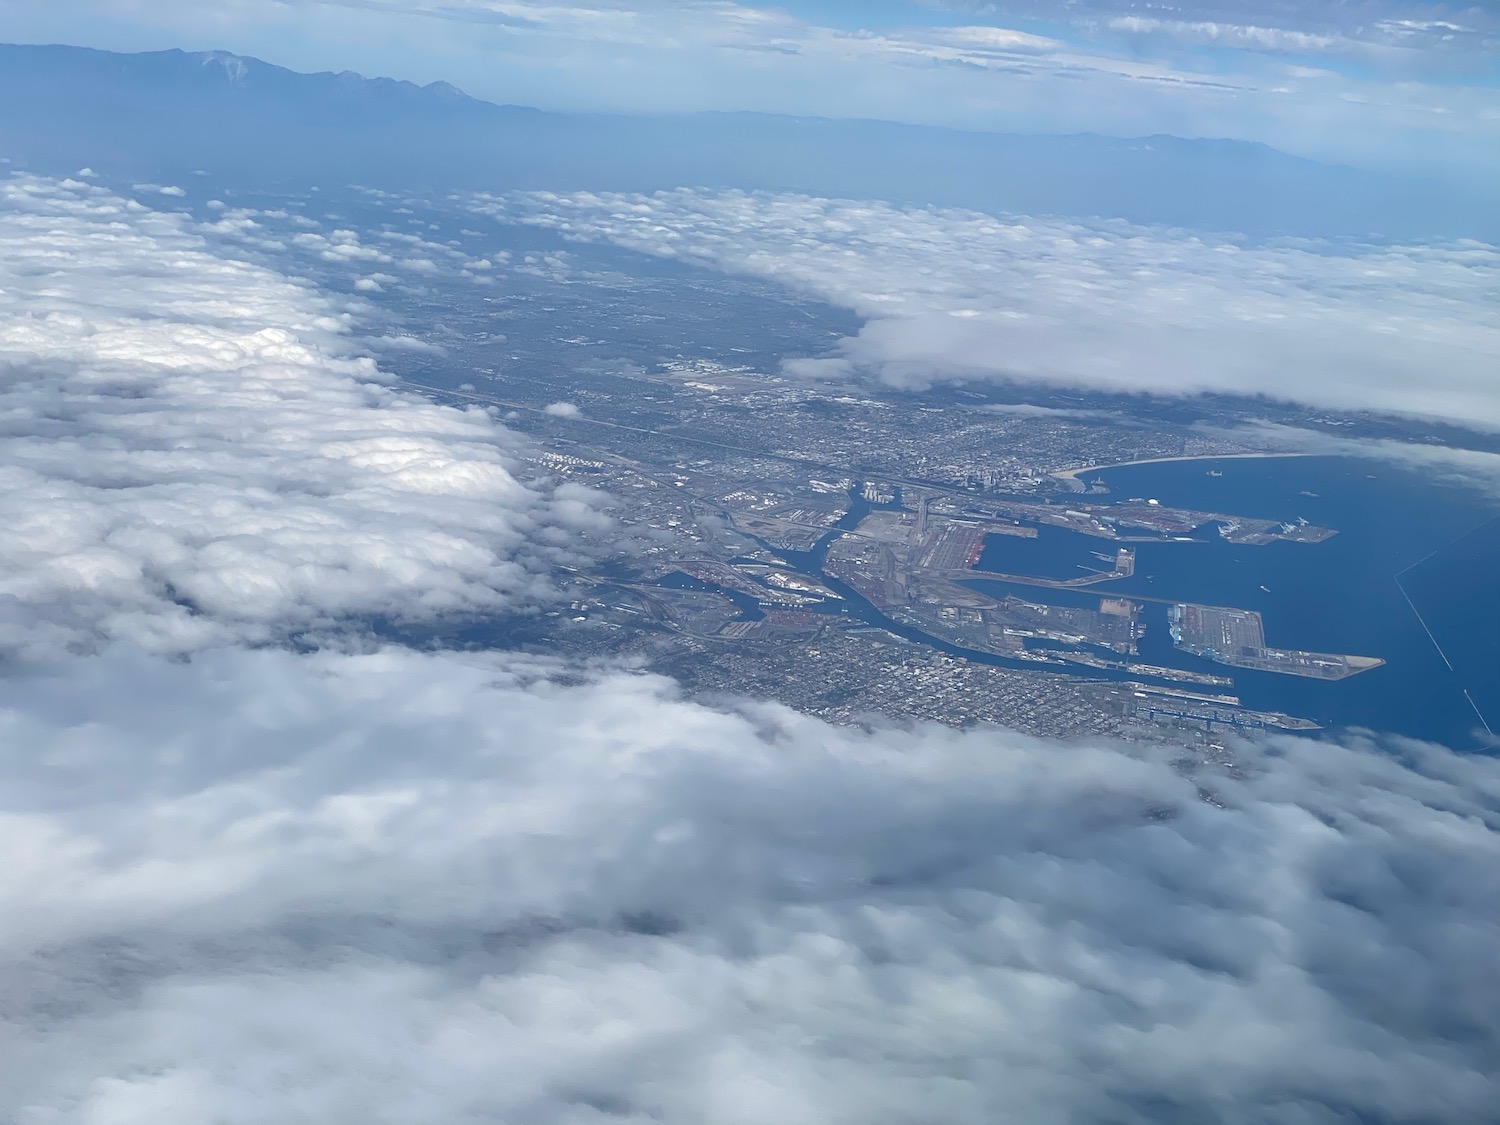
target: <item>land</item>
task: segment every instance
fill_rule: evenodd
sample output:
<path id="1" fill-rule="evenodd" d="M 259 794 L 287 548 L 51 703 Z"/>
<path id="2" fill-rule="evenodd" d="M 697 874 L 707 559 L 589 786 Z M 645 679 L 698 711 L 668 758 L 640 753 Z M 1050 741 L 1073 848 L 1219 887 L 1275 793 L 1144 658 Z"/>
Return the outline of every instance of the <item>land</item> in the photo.
<path id="1" fill-rule="evenodd" d="M 1380 658 L 1334 654 L 1266 647 L 1261 615 L 1256 611 L 1182 603 L 1169 607 L 1168 613 L 1173 639 L 1178 649 L 1230 666 L 1317 679 L 1339 680 L 1382 665 Z"/>
<path id="2" fill-rule="evenodd" d="M 840 722 L 876 715 L 951 723 L 998 722 L 1040 734 L 1097 733 L 1209 745 L 1232 729 L 1309 729 L 1312 720 L 1243 706 L 1230 677 L 1142 659 L 1142 599 L 1109 592 L 1135 572 L 1137 544 L 1216 540 L 1250 546 L 1292 541 L 1313 547 L 1335 533 L 1288 516 L 1281 521 L 1175 507 L 1078 488 L 1095 467 L 1181 459 L 1286 455 L 1234 436 L 1242 404 L 1140 406 L 1056 391 L 964 386 L 914 391 L 843 378 L 795 379 L 781 371 L 784 357 L 828 355 L 860 326 L 850 314 L 806 302 L 773 285 L 489 223 L 447 200 L 333 194 L 278 200 L 256 220 L 294 256 L 301 215 L 358 228 L 372 245 L 462 247 L 465 256 L 510 265 L 478 276 L 433 274 L 361 295 L 375 353 L 406 389 L 496 416 L 523 438 L 517 470 L 541 484 L 573 483 L 595 490 L 612 526 L 576 536 L 556 577 L 563 598 L 555 608 L 475 634 L 472 640 L 656 667 L 698 693 L 764 696 Z M 1108 543 L 1080 575 L 988 574 L 975 567 L 992 537 L 1029 539 L 1072 530 Z M 346 271 L 309 251 L 300 266 L 326 288 L 350 284 Z M 1290 426 L 1315 423 L 1274 404 L 1254 403 L 1256 414 Z M 1009 593 L 989 594 L 980 579 L 1008 582 Z"/>
<path id="3" fill-rule="evenodd" d="M 1044 503 L 1009 501 L 995 505 L 995 516 L 1038 523 L 1097 537 L 1126 541 L 1153 542 L 1168 538 L 1187 538 L 1207 526 L 1216 525 L 1218 537 L 1228 542 L 1247 545 L 1264 545 L 1278 541 L 1321 543 L 1336 533 L 1331 529 L 1310 524 L 1303 520 L 1278 521 L 1164 506 L 1155 500 L 1133 501 L 1108 505 Z"/>

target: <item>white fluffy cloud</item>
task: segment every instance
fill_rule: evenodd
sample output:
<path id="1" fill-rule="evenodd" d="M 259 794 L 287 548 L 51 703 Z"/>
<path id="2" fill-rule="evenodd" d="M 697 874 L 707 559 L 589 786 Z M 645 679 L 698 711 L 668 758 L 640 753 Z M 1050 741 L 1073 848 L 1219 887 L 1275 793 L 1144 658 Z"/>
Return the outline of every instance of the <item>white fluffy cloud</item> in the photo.
<path id="1" fill-rule="evenodd" d="M 1494 357 L 1500 354 L 1500 251 L 1475 243 L 1441 247 L 1332 246 L 1290 242 L 1257 247 L 1115 222 L 1089 226 L 1062 221 L 779 195 L 677 191 L 650 196 L 534 193 L 476 201 L 476 210 L 563 233 L 776 280 L 857 312 L 868 322 L 835 359 L 794 362 L 792 370 L 808 373 L 867 372 L 903 386 L 947 379 L 1022 379 L 1116 391 L 1265 395 L 1327 408 L 1386 411 L 1500 428 Z"/>
<path id="2" fill-rule="evenodd" d="M 996 732 L 838 730 L 762 705 L 732 714 L 681 701 L 656 678 L 610 675 L 566 687 L 514 659 L 388 652 L 364 657 L 233 651 L 197 655 L 189 665 L 96 656 L 0 683 L 4 933 L 0 940 L 0 1117 L 21 1123 L 377 1123 L 506 1121 L 719 1123 L 1071 1122 L 1311 1122 L 1481 1119 L 1498 1098 L 1493 953 L 1500 936 L 1500 780 L 1491 761 L 1427 749 L 1287 741 L 1243 751 L 1242 781 L 1211 769 L 1189 780 L 1165 763 L 1103 747 L 1047 745 Z"/>
<path id="3" fill-rule="evenodd" d="M 371 360 L 350 356 L 337 311 L 316 293 L 264 269 L 214 254 L 184 216 L 156 213 L 83 184 L 14 179 L 0 187 L 0 506 L 7 531 L 0 544 L 0 649 L 36 654 L 121 638 L 153 650 L 182 651 L 229 640 L 269 641 L 348 617 L 377 615 L 403 621 L 509 609 L 545 590 L 545 554 L 569 543 L 568 528 L 593 519 L 584 492 L 540 495 L 512 475 L 508 450 L 514 440 L 482 413 L 441 407 L 385 388 Z"/>

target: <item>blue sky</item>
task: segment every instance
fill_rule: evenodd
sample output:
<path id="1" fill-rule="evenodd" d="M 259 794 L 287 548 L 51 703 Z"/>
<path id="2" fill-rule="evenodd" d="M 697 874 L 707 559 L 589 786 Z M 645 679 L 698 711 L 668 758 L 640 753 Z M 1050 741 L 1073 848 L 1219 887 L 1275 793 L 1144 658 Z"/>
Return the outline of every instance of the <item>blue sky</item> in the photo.
<path id="1" fill-rule="evenodd" d="M 302 0 L 88 0 L 0 0 L 0 39 L 69 42 L 114 49 L 223 48 L 301 69 L 353 69 L 425 81 L 446 79 L 481 97 L 552 108 L 647 112 L 728 109 L 878 118 L 1004 131 L 1223 136 L 1261 141 L 1311 157 L 1482 182 L 1500 174 L 1500 8 L 1376 0 L 1353 5 L 1332 0 L 1187 0 L 1177 5 L 1116 0 L 996 3 L 821 0 L 775 5 L 723 0 Z"/>

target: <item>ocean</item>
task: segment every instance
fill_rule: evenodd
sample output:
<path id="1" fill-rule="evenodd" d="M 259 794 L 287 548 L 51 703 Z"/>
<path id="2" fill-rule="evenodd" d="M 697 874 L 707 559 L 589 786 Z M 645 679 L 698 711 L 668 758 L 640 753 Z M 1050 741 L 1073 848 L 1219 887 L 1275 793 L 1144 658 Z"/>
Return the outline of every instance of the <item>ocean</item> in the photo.
<path id="1" fill-rule="evenodd" d="M 990 593 L 1014 593 L 1035 601 L 1094 606 L 1102 594 L 1149 598 L 1143 615 L 1148 631 L 1140 646 L 1142 661 L 1230 676 L 1245 706 L 1308 717 L 1329 728 L 1365 728 L 1475 749 L 1487 741 L 1475 705 L 1464 693 L 1465 684 L 1491 684 L 1482 662 L 1496 649 L 1486 634 L 1500 590 L 1500 573 L 1484 565 L 1494 537 L 1474 533 L 1500 513 L 1500 503 L 1470 487 L 1375 460 L 1339 457 L 1290 457 L 1257 459 L 1206 459 L 1125 466 L 1084 474 L 1105 481 L 1109 495 L 1088 497 L 1092 503 L 1151 498 L 1166 506 L 1325 525 L 1339 533 L 1321 544 L 1277 542 L 1262 546 L 1233 545 L 1211 530 L 1193 542 L 1138 542 L 1135 576 L 1068 591 L 983 580 L 974 584 Z M 1334 682 L 1228 668 L 1175 650 L 1167 630 L 1166 600 L 1253 609 L 1261 613 L 1269 646 L 1380 657 L 1384 666 Z M 1107 567 L 1094 553 L 1113 553 L 1114 542 L 1046 526 L 1036 539 L 990 536 L 977 569 L 1064 578 Z M 1419 618 L 1396 576 L 1436 555 L 1466 581 L 1447 583 L 1428 579 L 1419 568 L 1423 615 Z M 1423 616 L 1439 623 L 1461 665 L 1451 669 L 1423 623 Z"/>

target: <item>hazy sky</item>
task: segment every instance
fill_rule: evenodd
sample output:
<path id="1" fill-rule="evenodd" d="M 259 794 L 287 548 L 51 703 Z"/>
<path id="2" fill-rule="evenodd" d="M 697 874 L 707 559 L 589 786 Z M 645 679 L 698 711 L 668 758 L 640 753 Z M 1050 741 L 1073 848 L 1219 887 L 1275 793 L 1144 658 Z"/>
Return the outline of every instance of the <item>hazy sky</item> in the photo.
<path id="1" fill-rule="evenodd" d="M 1145 5 L 1128 0 L 1072 0 L 1066 3 L 852 2 L 733 3 L 728 0 L 583 0 L 561 5 L 530 0 L 84 0 L 0 0 L 0 39 L 78 43 L 112 49 L 225 48 L 301 69 L 354 69 L 423 81 L 446 79 L 481 97 L 550 107 L 638 111 L 736 109 L 891 119 L 1002 130 L 1227 136 L 1264 141 L 1304 155 L 1432 173 L 1495 174 L 1500 162 L 1500 14 L 1492 4 L 1468 7 L 1401 0 L 1270 2 L 1207 0 Z"/>

